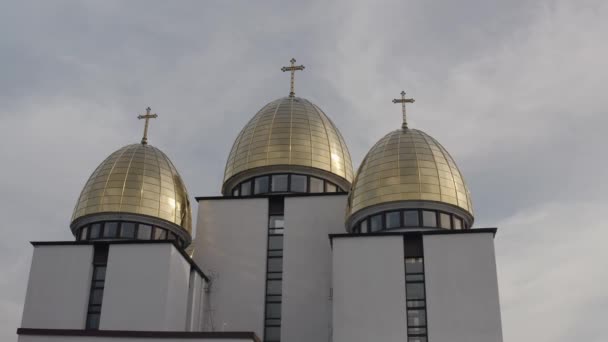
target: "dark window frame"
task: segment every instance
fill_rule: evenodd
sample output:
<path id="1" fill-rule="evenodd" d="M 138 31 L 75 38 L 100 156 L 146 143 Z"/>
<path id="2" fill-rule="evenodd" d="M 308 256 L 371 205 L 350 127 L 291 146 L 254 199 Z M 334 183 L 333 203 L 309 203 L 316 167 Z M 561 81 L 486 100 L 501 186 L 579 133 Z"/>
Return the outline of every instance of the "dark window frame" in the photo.
<path id="1" fill-rule="evenodd" d="M 366 233 L 371 234 L 377 232 L 390 230 L 420 228 L 432 228 L 452 230 L 463 230 L 470 229 L 465 219 L 453 213 L 441 210 L 429 209 L 410 209 L 390 210 L 386 210 L 366 216 L 359 220 L 353 227 L 353 233 L 360 234 Z M 387 213 L 400 212 L 400 227 L 388 228 L 386 227 L 387 217 Z M 418 225 L 415 226 L 411 225 L 406 225 L 405 212 L 412 212 L 417 211 L 418 221 Z M 436 226 L 431 226 L 425 225 L 423 218 L 423 211 L 433 212 L 436 220 Z M 378 215 L 382 215 L 381 224 L 381 229 L 376 231 L 371 231 L 371 218 Z M 450 228 L 441 227 L 441 214 L 448 215 Z M 461 221 L 461 229 L 454 229 L 454 221 L 455 217 Z M 362 224 L 367 221 L 367 229 L 364 229 Z"/>

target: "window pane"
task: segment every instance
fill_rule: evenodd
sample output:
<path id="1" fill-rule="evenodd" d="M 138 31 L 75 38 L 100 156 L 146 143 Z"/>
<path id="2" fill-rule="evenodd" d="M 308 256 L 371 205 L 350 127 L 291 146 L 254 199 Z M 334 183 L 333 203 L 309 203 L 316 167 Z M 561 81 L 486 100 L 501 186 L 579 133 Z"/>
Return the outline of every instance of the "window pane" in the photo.
<path id="1" fill-rule="evenodd" d="M 269 221 L 269 228 L 284 228 L 284 217 L 282 216 L 270 216 Z"/>
<path id="2" fill-rule="evenodd" d="M 265 330 L 265 334 L 264 341 L 280 341 L 280 327 L 266 327 Z"/>
<path id="3" fill-rule="evenodd" d="M 307 192 L 307 177 L 302 175 L 291 175 L 291 191 L 294 192 Z"/>
<path id="4" fill-rule="evenodd" d="M 440 224 L 442 228 L 450 229 L 451 227 L 450 215 L 445 213 L 440 213 Z"/>
<path id="5" fill-rule="evenodd" d="M 278 280 L 268 280 L 267 283 L 267 294 L 272 295 L 278 295 L 282 294 L 282 281 Z"/>
<path id="6" fill-rule="evenodd" d="M 379 215 L 375 215 L 370 218 L 370 232 L 374 232 L 378 231 L 382 229 L 382 216 L 380 213 Z"/>
<path id="7" fill-rule="evenodd" d="M 425 298 L 424 293 L 424 284 L 422 283 L 407 283 L 406 286 L 406 298 L 409 299 L 423 299 Z"/>
<path id="8" fill-rule="evenodd" d="M 457 217 L 453 217 L 454 229 L 460 230 L 461 228 L 462 230 L 462 221 L 461 219 Z"/>
<path id="9" fill-rule="evenodd" d="M 255 178 L 254 183 L 254 194 L 258 194 L 267 193 L 269 192 L 269 182 L 268 177 L 264 176 L 265 177 L 259 177 Z"/>
<path id="10" fill-rule="evenodd" d="M 247 181 L 242 183 L 240 189 L 240 195 L 243 196 L 247 196 L 251 195 L 251 181 Z"/>
<path id="11" fill-rule="evenodd" d="M 397 228 L 401 227 L 400 216 L 401 212 L 390 212 L 386 214 L 386 228 L 388 229 L 393 228 Z"/>
<path id="12" fill-rule="evenodd" d="M 415 310 L 409 310 L 407 311 L 408 327 L 423 326 L 427 325 L 426 324 L 426 311 L 423 309 L 419 309 Z"/>
<path id="13" fill-rule="evenodd" d="M 419 220 L 418 211 L 414 211 L 410 210 L 411 211 L 405 211 L 404 214 L 404 225 L 407 227 L 419 226 Z"/>
<path id="14" fill-rule="evenodd" d="M 425 304 L 425 301 L 423 300 L 407 300 L 407 307 L 410 308 L 424 308 Z"/>
<path id="15" fill-rule="evenodd" d="M 279 303 L 267 303 L 266 306 L 266 318 L 281 318 L 281 304 Z"/>
<path id="16" fill-rule="evenodd" d="M 167 235 L 167 240 L 176 240 L 177 238 L 175 234 L 171 232 L 168 232 Z"/>
<path id="17" fill-rule="evenodd" d="M 281 319 L 279 318 L 266 318 L 265 321 L 265 325 L 268 326 L 280 326 L 281 324 Z"/>
<path id="18" fill-rule="evenodd" d="M 86 329 L 98 329 L 99 327 L 99 322 L 100 314 L 96 313 L 94 314 L 88 314 L 87 317 L 86 325 Z"/>
<path id="19" fill-rule="evenodd" d="M 121 226 L 121 230 L 120 235 L 121 238 L 131 238 L 131 239 L 135 238 L 135 223 L 129 222 L 123 222 Z"/>
<path id="20" fill-rule="evenodd" d="M 167 231 L 164 229 L 159 227 L 155 227 L 154 234 L 154 239 L 157 240 L 165 240 L 167 236 Z"/>
<path id="21" fill-rule="evenodd" d="M 425 327 L 415 327 L 411 328 L 408 328 L 408 334 L 412 334 L 421 335 L 428 333 Z M 413 341 L 416 342 L 426 342 L 428 337 L 424 336 L 417 336 L 415 337 L 410 337 L 407 339 L 411 342 Z"/>
<path id="22" fill-rule="evenodd" d="M 86 240 L 87 238 L 88 227 L 85 227 L 81 229 L 80 234 L 80 240 Z"/>
<path id="23" fill-rule="evenodd" d="M 413 273 L 423 273 L 423 259 L 421 258 L 405 258 L 406 273 L 410 274 Z"/>
<path id="24" fill-rule="evenodd" d="M 99 266 L 94 268 L 94 280 L 103 280 L 105 279 L 106 267 L 104 266 Z"/>
<path id="25" fill-rule="evenodd" d="M 337 192 L 337 186 L 329 182 L 326 182 L 326 192 Z"/>
<path id="26" fill-rule="evenodd" d="M 363 220 L 361 223 L 361 232 L 364 233 L 368 233 L 368 220 Z"/>
<path id="27" fill-rule="evenodd" d="M 232 192 L 232 196 L 238 197 L 239 195 L 239 188 L 237 187 L 235 188 L 234 188 Z"/>
<path id="28" fill-rule="evenodd" d="M 145 240 L 149 240 L 151 239 L 151 235 L 152 227 L 149 225 L 139 224 L 138 229 L 137 238 L 140 239 Z"/>
<path id="29" fill-rule="evenodd" d="M 423 211 L 423 226 L 426 227 L 437 227 L 437 223 L 436 212 L 432 211 Z"/>
<path id="30" fill-rule="evenodd" d="M 106 222 L 104 226 L 104 230 L 103 235 L 104 238 L 113 238 L 117 237 L 118 227 L 118 222 Z"/>
<path id="31" fill-rule="evenodd" d="M 269 258 L 268 261 L 267 272 L 282 272 L 282 263 L 283 259 L 281 258 Z"/>
<path id="32" fill-rule="evenodd" d="M 288 175 L 273 175 L 272 178 L 272 192 L 286 192 L 288 189 Z"/>
<path id="33" fill-rule="evenodd" d="M 406 274 L 406 282 L 415 282 L 424 281 L 424 275 L 422 274 Z"/>
<path id="34" fill-rule="evenodd" d="M 98 223 L 94 223 L 93 225 L 92 223 L 90 230 L 90 234 L 89 238 L 92 239 L 98 239 L 100 236 L 101 226 L 102 225 Z"/>
<path id="35" fill-rule="evenodd" d="M 320 193 L 324 192 L 324 189 L 323 180 L 314 177 L 310 177 L 310 192 L 313 193 Z"/>
<path id="36" fill-rule="evenodd" d="M 100 304 L 102 303 L 103 293 L 103 289 L 94 289 L 91 291 L 90 304 Z"/>
<path id="37" fill-rule="evenodd" d="M 278 250 L 283 249 L 283 236 L 281 235 L 270 235 L 268 239 L 268 249 L 271 250 Z"/>

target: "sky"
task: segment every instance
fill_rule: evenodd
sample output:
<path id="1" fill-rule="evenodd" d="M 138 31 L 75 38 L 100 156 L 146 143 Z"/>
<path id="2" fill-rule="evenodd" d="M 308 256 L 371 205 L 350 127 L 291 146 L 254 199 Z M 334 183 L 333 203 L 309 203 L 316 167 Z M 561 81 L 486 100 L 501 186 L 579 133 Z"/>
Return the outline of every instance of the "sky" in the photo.
<path id="1" fill-rule="evenodd" d="M 447 1 L 189 1 L 0 1 L 0 214 L 2 218 L 0 248 L 0 341 L 16 341 L 33 249 L 29 241 L 73 239 L 69 231 L 70 217 L 79 194 L 90 173 L 110 152 L 141 139 L 143 123 L 136 118 L 149 105 L 160 117 L 150 123 L 149 142 L 169 155 L 185 180 L 191 197 L 219 195 L 225 163 L 233 141 L 242 127 L 265 104 L 289 93 L 289 75 L 280 71 L 294 57 L 307 68 L 296 75 L 296 93 L 321 107 L 339 128 L 348 145 L 356 168 L 374 142 L 401 125 L 401 107 L 390 102 L 404 90 L 417 101 L 408 108 L 409 127 L 423 130 L 441 142 L 456 160 L 472 192 L 477 227 L 499 227 L 495 240 L 504 341 L 606 342 L 603 326 L 608 312 L 607 229 L 602 214 L 608 207 L 608 160 L 606 153 L 608 58 L 608 2 L 600 0 L 510 1 L 475 0 Z"/>

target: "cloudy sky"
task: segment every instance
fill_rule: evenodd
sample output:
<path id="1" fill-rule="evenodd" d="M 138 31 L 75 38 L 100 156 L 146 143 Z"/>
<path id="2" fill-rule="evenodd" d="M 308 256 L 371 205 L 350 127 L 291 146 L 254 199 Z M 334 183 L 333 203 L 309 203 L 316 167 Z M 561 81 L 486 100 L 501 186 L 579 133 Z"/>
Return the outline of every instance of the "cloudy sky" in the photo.
<path id="1" fill-rule="evenodd" d="M 0 6 L 0 195 L 1 232 L 0 249 L 0 341 L 14 341 L 20 321 L 32 250 L 29 240 L 71 240 L 68 225 L 75 201 L 90 173 L 106 156 L 123 145 L 139 141 L 143 125 L 135 117 L 150 105 L 160 118 L 151 123 L 150 143 L 168 153 L 185 179 L 192 197 L 219 194 L 225 161 L 234 138 L 245 123 L 267 102 L 288 94 L 289 77 L 278 69 L 295 56 L 307 69 L 297 75 L 296 92 L 320 106 L 339 127 L 348 144 L 356 166 L 379 137 L 400 126 L 400 108 L 390 102 L 403 88 L 417 100 L 408 110 L 410 127 L 422 129 L 440 141 L 458 162 L 473 194 L 477 227 L 499 226 L 496 242 L 504 337 L 505 341 L 607 341 L 602 328 L 608 315 L 606 225 L 608 159 L 606 153 L 608 58 L 608 2 L 600 0 L 544 1 L 493 1 L 483 0 L 435 1 L 256 2 L 148 1 L 1 1 Z"/>

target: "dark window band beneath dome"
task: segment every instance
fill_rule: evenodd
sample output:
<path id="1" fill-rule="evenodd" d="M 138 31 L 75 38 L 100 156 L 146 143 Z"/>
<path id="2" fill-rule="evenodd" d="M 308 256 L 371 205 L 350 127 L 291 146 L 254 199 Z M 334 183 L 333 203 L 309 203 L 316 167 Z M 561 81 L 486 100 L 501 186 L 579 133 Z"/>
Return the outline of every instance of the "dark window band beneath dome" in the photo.
<path id="1" fill-rule="evenodd" d="M 298 174 L 278 173 L 250 178 L 240 183 L 232 189 L 232 196 L 239 197 L 277 193 L 319 193 L 346 192 L 335 184 L 326 180 L 308 175 Z"/>
<path id="2" fill-rule="evenodd" d="M 406 209 L 402 210 L 393 210 L 380 212 L 366 217 L 355 224 L 352 230 L 353 233 L 373 233 L 386 230 L 417 228 L 431 228 L 452 229 L 456 230 L 469 229 L 465 220 L 457 215 L 437 210 L 423 209 Z"/>
<path id="3" fill-rule="evenodd" d="M 81 241 L 92 240 L 177 240 L 179 245 L 184 248 L 186 243 L 174 233 L 164 228 L 156 226 L 129 221 L 103 221 L 101 222 L 95 222 L 81 227 L 77 233 L 77 240 Z"/>

